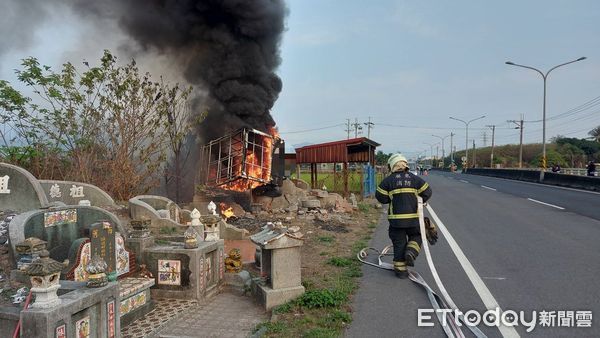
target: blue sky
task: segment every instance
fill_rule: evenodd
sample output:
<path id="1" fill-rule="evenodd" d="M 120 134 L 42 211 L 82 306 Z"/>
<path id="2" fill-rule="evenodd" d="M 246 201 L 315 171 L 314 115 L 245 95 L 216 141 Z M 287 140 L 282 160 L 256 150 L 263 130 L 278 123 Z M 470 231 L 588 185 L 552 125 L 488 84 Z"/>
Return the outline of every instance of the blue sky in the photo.
<path id="1" fill-rule="evenodd" d="M 497 125 L 496 144 L 518 143 L 518 130 L 511 129 L 506 120 L 518 119 L 523 113 L 526 120 L 540 120 L 542 115 L 542 78 L 535 72 L 505 65 L 507 60 L 544 69 L 583 56 L 589 59 L 553 71 L 548 80 L 548 117 L 562 113 L 600 95 L 600 23 L 600 3 L 592 1 L 383 1 L 329 1 L 295 0 L 289 2 L 290 13 L 282 47 L 283 63 L 279 71 L 284 83 L 284 89 L 274 109 L 274 115 L 288 144 L 328 141 L 347 137 L 343 126 L 303 133 L 285 133 L 346 123 L 346 117 L 364 122 L 370 116 L 375 124 L 371 138 L 383 144 L 381 150 L 413 153 L 431 148 L 423 143 L 436 143 L 440 140 L 430 135 L 446 136 L 454 131 L 456 149 L 464 149 L 465 139 L 464 124 L 450 120 L 449 115 L 465 120 L 484 115 L 488 117 L 472 123 L 471 128 L 483 128 L 487 125 Z M 547 122 L 547 138 L 559 134 L 583 138 L 593 126 L 600 125 L 600 105 L 568 117 Z M 525 123 L 525 142 L 542 142 L 542 123 Z M 483 145 L 483 129 L 470 129 L 469 136 L 479 146 Z M 416 126 L 420 128 L 395 128 L 377 124 Z M 487 131 L 487 144 L 491 145 L 491 131 Z M 449 150 L 449 137 L 445 142 L 446 154 Z"/>
<path id="2" fill-rule="evenodd" d="M 542 78 L 532 71 L 505 65 L 508 60 L 546 70 L 553 66 L 585 55 L 588 59 L 556 70 L 549 76 L 547 117 L 552 117 L 600 96 L 600 1 L 426 1 L 290 0 L 287 27 L 282 44 L 282 63 L 278 72 L 283 81 L 283 90 L 272 112 L 289 148 L 297 145 L 330 141 L 346 138 L 345 125 L 347 118 L 365 123 L 370 116 L 375 125 L 370 137 L 381 144 L 385 152 L 400 151 L 412 155 L 431 149 L 427 144 L 440 142 L 432 134 L 443 136 L 455 133 L 454 142 L 458 150 L 465 148 L 465 125 L 447 118 L 451 116 L 466 120 L 483 115 L 488 117 L 471 124 L 469 135 L 479 147 L 483 145 L 485 125 L 496 125 L 496 144 L 518 143 L 519 133 L 506 120 L 518 119 L 524 113 L 526 121 L 540 120 L 542 116 Z M 86 22 L 67 14 L 45 22 L 33 34 L 31 47 L 15 49 L 1 55 L 0 78 L 14 80 L 11 69 L 18 68 L 19 59 L 28 55 L 38 56 L 43 64 L 57 65 L 66 60 L 97 59 L 104 48 L 114 48 L 123 38 L 109 26 L 102 36 L 89 38 Z M 586 137 L 589 130 L 600 124 L 600 104 L 567 116 L 547 120 L 547 139 L 559 134 L 571 137 Z M 541 142 L 543 125 L 539 122 L 525 122 L 525 142 Z M 491 144 L 491 131 L 487 130 L 487 145 Z M 445 143 L 447 154 L 450 148 L 448 137 Z M 149 67 L 154 75 L 161 69 Z M 298 132 L 317 128 L 326 129 Z"/>

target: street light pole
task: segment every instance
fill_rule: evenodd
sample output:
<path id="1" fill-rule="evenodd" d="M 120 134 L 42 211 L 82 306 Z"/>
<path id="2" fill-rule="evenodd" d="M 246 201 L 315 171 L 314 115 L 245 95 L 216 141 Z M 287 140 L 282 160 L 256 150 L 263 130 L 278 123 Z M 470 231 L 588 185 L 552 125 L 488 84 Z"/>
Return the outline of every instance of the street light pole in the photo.
<path id="1" fill-rule="evenodd" d="M 519 168 L 522 168 L 522 160 L 523 140 L 523 132 L 524 122 L 524 118 L 523 114 L 521 114 L 521 118 L 519 121 L 513 120 L 509 120 L 506 122 L 511 122 L 516 124 L 518 126 L 514 128 L 516 129 L 520 129 L 520 138 L 519 157 Z"/>
<path id="2" fill-rule="evenodd" d="M 555 69 L 575 62 L 582 61 L 586 59 L 586 57 L 581 57 L 577 59 L 554 66 L 545 73 L 536 68 L 529 66 L 514 63 L 510 61 L 505 62 L 505 64 L 518 67 L 525 68 L 536 71 L 538 73 L 542 76 L 543 80 L 543 135 L 542 146 L 543 144 L 542 153 L 542 167 L 544 172 L 547 166 L 546 149 L 546 98 L 547 78 L 551 71 Z"/>
<path id="3" fill-rule="evenodd" d="M 444 141 L 447 137 L 451 136 L 449 135 L 442 137 L 435 135 L 431 135 L 433 136 L 440 139 L 441 140 L 442 152 L 442 162 L 444 163 L 442 167 L 442 168 L 445 167 L 445 152 Z"/>
<path id="4" fill-rule="evenodd" d="M 490 168 L 493 168 L 494 150 L 494 145 L 495 129 L 495 125 L 485 125 L 490 128 L 491 128 L 492 132 L 492 143 L 491 147 L 490 164 Z"/>
<path id="5" fill-rule="evenodd" d="M 432 161 L 431 159 L 431 164 L 433 167 L 433 146 L 437 144 L 426 143 L 428 142 L 422 142 L 425 144 L 430 146 L 430 152 Z"/>
<path id="6" fill-rule="evenodd" d="M 451 166 L 454 162 L 453 154 L 453 136 L 455 135 L 457 135 L 452 132 L 451 131 L 450 138 L 450 154 Z"/>
<path id="7" fill-rule="evenodd" d="M 468 121 L 464 121 L 464 120 L 452 117 L 448 117 L 451 119 L 459 121 L 464 123 L 466 128 L 465 147 L 465 162 L 467 165 L 468 168 L 468 146 L 469 148 L 468 141 L 468 127 L 470 123 L 476 120 L 477 120 L 487 117 L 484 115 L 479 117 Z M 467 168 L 463 168 L 463 170 L 465 169 Z"/>

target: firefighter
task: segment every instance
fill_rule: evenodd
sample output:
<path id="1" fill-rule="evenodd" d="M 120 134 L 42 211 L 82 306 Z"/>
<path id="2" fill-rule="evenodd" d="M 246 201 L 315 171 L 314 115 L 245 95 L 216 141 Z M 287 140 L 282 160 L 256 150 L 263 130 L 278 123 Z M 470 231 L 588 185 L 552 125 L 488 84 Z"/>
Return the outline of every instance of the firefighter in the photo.
<path id="1" fill-rule="evenodd" d="M 413 174 L 409 171 L 407 159 L 401 154 L 397 153 L 389 157 L 388 164 L 391 174 L 382 181 L 376 191 L 376 199 L 383 204 L 389 204 L 388 213 L 389 228 L 388 232 L 394 248 L 394 270 L 397 277 L 402 278 L 408 278 L 407 266 L 414 266 L 414 261 L 418 255 L 422 245 L 419 223 L 417 195 L 422 197 L 424 202 L 431 197 L 432 191 L 428 184 L 421 178 Z"/>

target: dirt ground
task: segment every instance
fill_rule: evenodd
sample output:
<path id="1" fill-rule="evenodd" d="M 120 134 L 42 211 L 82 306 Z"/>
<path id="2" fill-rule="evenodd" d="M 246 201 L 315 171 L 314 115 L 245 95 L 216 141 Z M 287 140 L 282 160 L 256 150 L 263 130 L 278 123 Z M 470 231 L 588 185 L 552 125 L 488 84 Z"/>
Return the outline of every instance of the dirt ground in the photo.
<path id="1" fill-rule="evenodd" d="M 362 212 L 358 210 L 351 213 L 332 214 L 326 217 L 311 219 L 294 218 L 291 220 L 285 221 L 286 214 L 279 215 L 275 214 L 260 215 L 253 219 L 242 218 L 237 220 L 227 222 L 237 227 L 247 229 L 251 235 L 260 231 L 260 227 L 269 222 L 282 221 L 283 225 L 289 227 L 298 226 L 303 236 L 304 244 L 302 248 L 302 277 L 314 276 L 326 277 L 332 267 L 322 264 L 331 257 L 345 257 L 351 255 L 352 251 L 351 244 L 370 234 L 369 225 L 378 219 L 378 213 L 372 208 L 369 212 Z M 323 278 L 311 278 L 317 281 Z"/>

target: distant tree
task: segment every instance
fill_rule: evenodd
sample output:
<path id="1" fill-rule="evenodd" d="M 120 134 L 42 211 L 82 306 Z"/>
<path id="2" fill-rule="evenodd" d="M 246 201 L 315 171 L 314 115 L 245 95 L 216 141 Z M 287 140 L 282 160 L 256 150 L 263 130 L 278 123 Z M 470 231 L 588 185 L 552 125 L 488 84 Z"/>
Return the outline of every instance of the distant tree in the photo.
<path id="1" fill-rule="evenodd" d="M 600 126 L 595 127 L 595 128 L 588 132 L 588 135 L 592 136 L 596 142 L 600 142 Z"/>
<path id="2" fill-rule="evenodd" d="M 0 121 L 5 125 L 0 138 L 4 145 L 3 149 L 23 148 L 23 154 L 35 154 L 28 165 L 39 178 L 60 178 L 92 183 L 106 190 L 118 199 L 125 200 L 136 194 L 144 193 L 157 185 L 167 154 L 169 140 L 179 140 L 184 129 L 177 129 L 173 134 L 169 115 L 182 104 L 173 106 L 174 102 L 185 102 L 191 89 L 168 85 L 161 81 L 153 81 L 149 73 L 141 73 L 134 60 L 122 66 L 117 65 L 117 57 L 105 50 L 99 65 L 91 67 L 85 62 L 86 68 L 81 72 L 70 62 L 65 63 L 59 73 L 49 67 L 40 65 L 37 59 L 32 57 L 23 60 L 21 69 L 16 71 L 18 79 L 37 95 L 32 98 L 26 97 L 5 81 L 0 81 Z"/>
<path id="3" fill-rule="evenodd" d="M 568 166 L 572 168 L 581 167 L 586 161 L 586 157 L 585 152 L 576 146 L 570 143 L 565 143 L 558 146 L 556 151 L 561 154 L 563 158 L 567 161 Z"/>
<path id="4" fill-rule="evenodd" d="M 559 154 L 556 150 L 548 149 L 546 153 L 547 162 L 547 166 L 550 167 L 555 164 L 557 164 L 561 166 L 562 167 L 567 167 L 567 163 L 560 153 Z M 535 167 L 540 167 L 542 162 L 542 154 L 540 153 L 539 155 L 535 157 L 533 161 L 531 161 L 531 164 Z"/>
<path id="5" fill-rule="evenodd" d="M 572 138 L 564 138 L 564 137 L 556 140 L 556 144 L 559 146 L 566 144 L 571 144 L 578 148 L 582 150 L 588 158 L 593 157 L 596 153 L 600 152 L 600 144 L 599 142 L 582 139 Z"/>
<path id="6" fill-rule="evenodd" d="M 387 154 L 380 150 L 378 150 L 375 156 L 376 164 L 381 165 L 386 165 L 389 158 L 392 154 Z"/>

